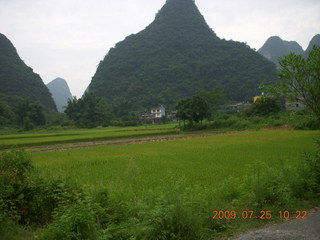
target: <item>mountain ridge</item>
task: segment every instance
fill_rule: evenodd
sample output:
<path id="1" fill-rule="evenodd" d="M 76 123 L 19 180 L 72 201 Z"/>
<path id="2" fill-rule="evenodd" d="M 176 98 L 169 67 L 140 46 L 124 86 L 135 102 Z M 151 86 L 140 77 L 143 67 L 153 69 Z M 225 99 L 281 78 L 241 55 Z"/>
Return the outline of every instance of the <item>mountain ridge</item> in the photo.
<path id="1" fill-rule="evenodd" d="M 43 82 L 41 78 L 38 74 L 33 72 L 33 69 L 25 64 L 23 60 L 19 56 L 17 50 L 11 42 L 4 34 L 0 33 L 0 100 L 1 100 L 12 106 L 16 105 L 24 99 L 28 99 L 32 102 L 40 102 L 44 106 L 47 111 L 56 111 L 56 107 L 52 97 L 48 89 Z"/>

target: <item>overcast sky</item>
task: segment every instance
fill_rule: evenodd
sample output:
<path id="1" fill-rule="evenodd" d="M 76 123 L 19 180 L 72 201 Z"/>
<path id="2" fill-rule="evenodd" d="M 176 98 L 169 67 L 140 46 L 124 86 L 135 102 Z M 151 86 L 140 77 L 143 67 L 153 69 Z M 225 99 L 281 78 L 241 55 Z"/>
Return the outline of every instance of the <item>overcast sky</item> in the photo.
<path id="1" fill-rule="evenodd" d="M 89 84 L 98 64 L 108 52 L 110 48 L 130 34 L 139 32 L 152 22 L 159 9 L 164 5 L 166 0 L 0 0 L 0 32 L 6 35 L 16 47 L 21 58 L 40 75 L 46 84 L 57 77 L 61 77 L 67 80 L 73 95 L 80 97 Z M 231 39 L 247 43 L 252 48 L 259 49 L 269 37 L 277 35 L 286 40 L 295 40 L 305 49 L 313 36 L 320 33 L 320 0 L 196 0 L 196 4 L 209 25 L 220 38 Z"/>

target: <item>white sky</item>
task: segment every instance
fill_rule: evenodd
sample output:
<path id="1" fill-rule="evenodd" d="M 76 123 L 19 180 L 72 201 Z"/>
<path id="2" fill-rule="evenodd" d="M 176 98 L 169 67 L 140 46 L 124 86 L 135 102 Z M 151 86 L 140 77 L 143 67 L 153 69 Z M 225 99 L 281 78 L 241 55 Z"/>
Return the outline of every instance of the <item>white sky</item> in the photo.
<path id="1" fill-rule="evenodd" d="M 156 13 L 165 4 L 165 0 L 0 0 L 0 32 L 6 35 L 16 47 L 21 58 L 42 77 L 43 81 L 47 83 L 58 77 L 64 78 L 68 83 L 73 95 L 80 97 L 89 84 L 98 64 L 112 47 L 127 36 L 142 30 L 153 21 Z M 196 0 L 196 4 L 209 25 L 220 38 L 244 42 L 253 48 L 259 49 L 269 37 L 277 35 L 286 40 L 295 40 L 305 49 L 313 36 L 320 33 L 320 0 Z"/>

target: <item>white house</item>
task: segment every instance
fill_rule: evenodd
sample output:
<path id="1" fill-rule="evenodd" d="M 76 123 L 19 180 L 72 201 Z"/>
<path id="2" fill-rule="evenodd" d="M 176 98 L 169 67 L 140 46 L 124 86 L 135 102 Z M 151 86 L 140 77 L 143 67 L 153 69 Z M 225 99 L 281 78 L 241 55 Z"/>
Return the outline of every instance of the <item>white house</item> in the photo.
<path id="1" fill-rule="evenodd" d="M 165 108 L 161 105 L 160 107 L 156 108 L 152 108 L 151 111 L 151 115 L 155 116 L 153 117 L 156 118 L 161 118 L 165 116 L 166 115 L 165 110 Z"/>

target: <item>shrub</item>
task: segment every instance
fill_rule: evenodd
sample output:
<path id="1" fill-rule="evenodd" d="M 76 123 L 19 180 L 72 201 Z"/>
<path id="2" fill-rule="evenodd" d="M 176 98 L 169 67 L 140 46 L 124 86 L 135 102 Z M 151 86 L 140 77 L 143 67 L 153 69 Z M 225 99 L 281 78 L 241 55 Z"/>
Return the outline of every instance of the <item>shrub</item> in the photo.
<path id="1" fill-rule="evenodd" d="M 27 180 L 29 174 L 33 168 L 29 155 L 24 151 L 11 151 L 7 152 L 0 153 L 0 204 L 2 215 L 15 220 L 20 220 L 22 213 L 24 209 L 23 203 L 24 193 L 25 184 Z"/>
<path id="2" fill-rule="evenodd" d="M 8 152 L 4 152 L 0 154 L 0 209 L 2 210 L 0 213 L 0 221 L 6 219 L 20 224 L 40 226 L 49 223 L 52 218 L 52 212 L 58 205 L 67 200 L 73 202 L 79 191 L 76 187 L 72 185 L 62 178 L 43 176 L 36 170 L 31 161 L 31 156 L 23 150 L 13 150 Z"/>
<path id="3" fill-rule="evenodd" d="M 63 239 L 65 240 L 88 239 L 92 240 L 97 239 L 99 226 L 96 221 L 94 209 L 93 204 L 90 199 L 82 194 L 77 194 L 75 201 L 71 203 L 67 201 L 63 204 L 60 204 L 58 208 L 55 209 L 53 223 L 47 227 L 47 228 L 40 232 L 37 238 L 39 239 L 52 240 L 59 240 Z"/>
<path id="4" fill-rule="evenodd" d="M 297 179 L 300 181 L 295 182 L 294 186 L 292 186 L 293 189 L 296 197 L 303 197 L 301 192 L 304 193 L 304 197 L 319 197 L 320 195 L 320 139 L 318 139 L 317 142 L 318 148 L 316 153 L 314 154 L 309 154 L 305 153 L 303 154 L 303 158 L 299 166 L 298 167 L 299 171 L 297 171 Z"/>

